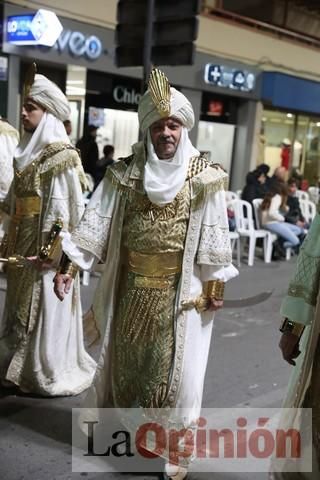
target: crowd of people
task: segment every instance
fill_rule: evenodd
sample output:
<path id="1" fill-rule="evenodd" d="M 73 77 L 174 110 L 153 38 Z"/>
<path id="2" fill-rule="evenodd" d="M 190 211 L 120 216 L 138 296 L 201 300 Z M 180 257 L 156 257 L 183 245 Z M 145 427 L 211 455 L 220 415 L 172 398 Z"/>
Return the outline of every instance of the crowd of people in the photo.
<path id="1" fill-rule="evenodd" d="M 285 257 L 285 249 L 291 248 L 298 253 L 300 247 L 308 229 L 309 225 L 302 213 L 298 196 L 297 198 L 298 181 L 295 177 L 291 177 L 288 181 L 286 180 L 287 174 L 286 168 L 282 166 L 276 168 L 272 176 L 268 175 L 270 168 L 267 164 L 261 164 L 254 170 L 248 173 L 246 179 L 246 184 L 242 192 L 241 198 L 252 205 L 255 198 L 262 199 L 259 215 L 260 225 L 264 228 L 277 235 L 278 240 L 274 244 L 274 248 L 273 259 Z"/>

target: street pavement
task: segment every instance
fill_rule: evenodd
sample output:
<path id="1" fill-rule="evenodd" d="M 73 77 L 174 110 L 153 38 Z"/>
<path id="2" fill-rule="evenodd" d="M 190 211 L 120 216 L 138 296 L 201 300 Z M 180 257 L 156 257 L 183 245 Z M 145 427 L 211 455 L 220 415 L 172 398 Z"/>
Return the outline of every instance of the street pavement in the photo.
<path id="1" fill-rule="evenodd" d="M 225 298 L 249 297 L 264 291 L 272 290 L 272 296 L 261 304 L 249 307 L 233 309 L 223 309 L 216 315 L 204 391 L 203 406 L 231 408 L 239 406 L 256 407 L 279 407 L 285 393 L 291 369 L 282 359 L 278 348 L 279 334 L 278 329 L 280 321 L 279 310 L 281 300 L 285 294 L 289 279 L 292 274 L 296 257 L 288 261 L 279 261 L 266 264 L 257 258 L 253 268 L 243 264 L 240 268 L 240 276 L 228 283 L 225 294 Z M 72 473 L 71 458 L 71 408 L 80 406 L 84 395 L 68 398 L 43 398 L 1 390 L 0 395 L 0 480 L 78 480 L 82 479 L 95 480 L 152 480 L 160 478 L 155 474 L 103 473 Z M 267 473 L 196 473 L 190 472 L 187 480 L 267 480 Z M 82 288 L 82 299 L 85 311 L 90 304 L 98 278 L 91 277 L 90 285 Z M 4 301 L 5 278 L 1 276 L 0 281 L 0 307 L 2 311 Z"/>

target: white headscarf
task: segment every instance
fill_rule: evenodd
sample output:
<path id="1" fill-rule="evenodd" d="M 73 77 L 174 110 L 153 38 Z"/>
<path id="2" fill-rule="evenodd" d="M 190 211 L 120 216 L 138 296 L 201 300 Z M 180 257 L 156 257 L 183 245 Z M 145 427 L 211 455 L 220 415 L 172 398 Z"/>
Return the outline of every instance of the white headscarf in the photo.
<path id="1" fill-rule="evenodd" d="M 189 163 L 191 157 L 200 155 L 199 151 L 193 146 L 189 138 L 187 129 L 183 126 L 179 143 L 174 157 L 168 160 L 159 159 L 155 152 L 149 131 L 147 134 L 147 161 L 145 165 L 144 176 L 144 188 L 151 202 L 161 206 L 171 203 L 182 188 L 186 179 Z"/>
<path id="2" fill-rule="evenodd" d="M 33 133 L 25 132 L 15 152 L 15 158 L 16 166 L 20 171 L 24 168 L 39 156 L 42 150 L 49 144 L 56 142 L 71 143 L 63 125 L 63 121 L 69 118 L 70 114 L 70 107 L 66 97 L 56 84 L 55 84 L 42 75 L 36 74 L 28 96 L 32 100 L 43 107 L 46 110 L 39 124 Z"/>
<path id="3" fill-rule="evenodd" d="M 162 118 L 152 100 L 149 90 L 144 94 L 139 104 L 138 112 L 140 127 L 143 132 L 147 135 L 146 139 L 147 147 L 147 159 L 144 171 L 144 188 L 151 202 L 161 206 L 163 206 L 173 201 L 177 194 L 182 188 L 186 179 L 189 163 L 191 157 L 200 155 L 199 151 L 193 147 L 189 138 L 188 131 L 194 126 L 194 114 L 192 106 L 188 99 L 180 92 L 171 87 L 170 108 L 170 115 L 180 120 L 183 126 L 179 143 L 174 157 L 170 159 L 159 159 L 155 152 L 149 131 L 149 127 L 155 122 Z"/>
<path id="4" fill-rule="evenodd" d="M 25 132 L 23 137 L 15 151 L 15 160 L 17 169 L 21 170 L 24 168 L 39 156 L 42 150 L 49 144 L 56 142 L 70 143 L 70 140 L 65 130 L 63 123 L 55 116 L 48 112 L 45 112 L 39 124 L 33 133 Z"/>
<path id="5" fill-rule="evenodd" d="M 170 103 L 170 116 L 173 116 L 179 119 L 184 126 L 190 131 L 194 125 L 194 114 L 192 106 L 188 99 L 180 92 L 171 86 L 170 90 L 171 94 Z M 162 119 L 153 101 L 149 90 L 147 90 L 140 101 L 138 109 L 138 114 L 140 127 L 143 133 L 157 120 Z"/>

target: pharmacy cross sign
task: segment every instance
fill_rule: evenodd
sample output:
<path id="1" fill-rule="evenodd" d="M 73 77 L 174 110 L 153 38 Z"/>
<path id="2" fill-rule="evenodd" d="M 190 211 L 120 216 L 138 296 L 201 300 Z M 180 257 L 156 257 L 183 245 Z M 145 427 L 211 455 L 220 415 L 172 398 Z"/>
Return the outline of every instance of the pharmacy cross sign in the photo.
<path id="1" fill-rule="evenodd" d="M 211 81 L 214 83 L 218 83 L 221 77 L 221 70 L 220 66 L 214 65 L 213 68 L 210 69 L 208 73 L 208 77 L 210 77 Z"/>
<path id="2" fill-rule="evenodd" d="M 207 84 L 209 84 L 234 90 L 239 90 L 245 92 L 249 92 L 255 89 L 256 83 L 256 74 L 247 70 L 240 68 L 234 68 L 230 66 L 214 64 L 206 64 L 204 71 L 204 79 Z"/>

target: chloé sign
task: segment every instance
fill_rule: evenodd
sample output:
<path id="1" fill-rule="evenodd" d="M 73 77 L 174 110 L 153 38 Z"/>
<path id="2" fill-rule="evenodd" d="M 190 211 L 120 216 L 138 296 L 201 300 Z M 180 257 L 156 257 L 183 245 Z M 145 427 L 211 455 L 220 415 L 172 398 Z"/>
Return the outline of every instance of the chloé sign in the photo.
<path id="1" fill-rule="evenodd" d="M 119 85 L 113 88 L 113 99 L 118 103 L 123 103 L 135 105 L 138 105 L 139 102 L 141 97 L 141 94 L 137 92 L 134 88 L 130 88 L 130 89 L 124 86 Z"/>

